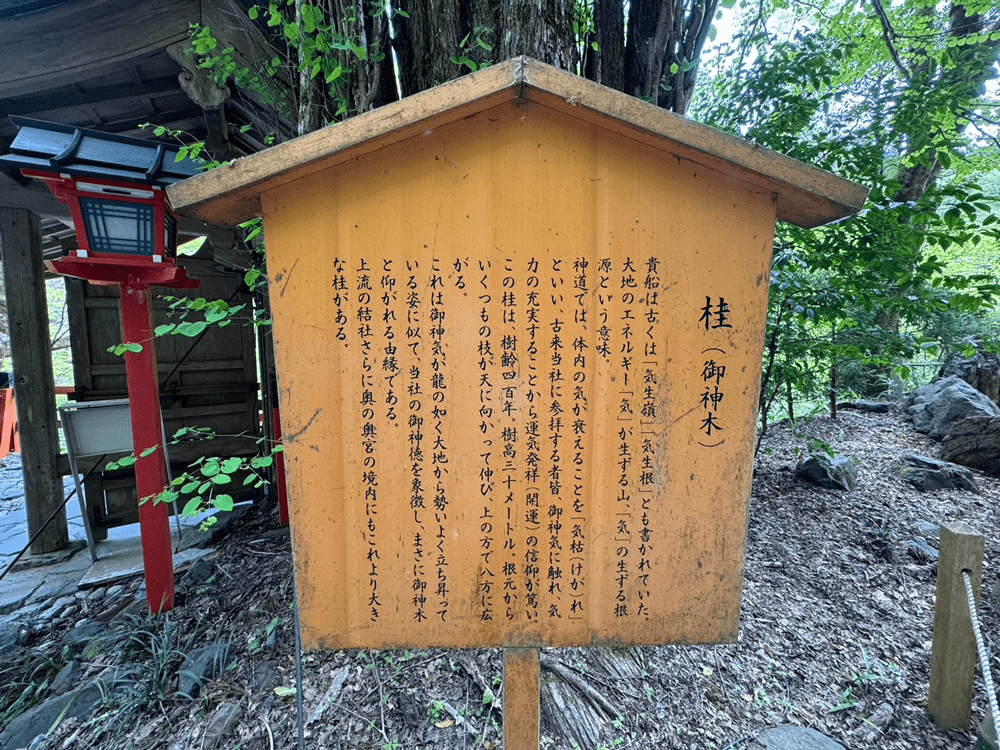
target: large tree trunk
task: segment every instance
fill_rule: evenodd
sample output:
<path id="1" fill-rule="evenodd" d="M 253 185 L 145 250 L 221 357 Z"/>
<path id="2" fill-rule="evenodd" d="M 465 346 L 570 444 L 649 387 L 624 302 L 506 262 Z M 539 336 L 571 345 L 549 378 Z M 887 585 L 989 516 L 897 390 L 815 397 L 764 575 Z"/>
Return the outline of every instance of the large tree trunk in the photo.
<path id="1" fill-rule="evenodd" d="M 573 72 L 581 66 L 573 26 L 573 6 L 570 0 L 400 0 L 397 7 L 406 13 L 394 16 L 395 48 L 398 56 L 403 95 L 410 95 L 468 72 L 469 67 L 452 60 L 467 56 L 476 66 L 525 55 Z M 698 62 L 718 5 L 718 0 L 633 0 L 630 6 L 627 40 L 623 4 L 620 0 L 594 0 L 594 31 L 587 37 L 583 71 L 588 78 L 682 114 L 688 107 L 694 91 Z"/>
<path id="2" fill-rule="evenodd" d="M 400 0 L 396 6 L 407 15 L 397 14 L 393 19 L 395 30 L 395 48 L 398 60 L 402 95 L 409 96 L 456 77 L 464 72 L 450 59 L 459 53 L 459 44 L 463 37 L 460 19 L 460 3 L 449 0 Z"/>
<path id="3" fill-rule="evenodd" d="M 618 90 L 624 90 L 625 81 L 624 50 L 625 41 L 624 10 L 621 0 L 594 0 L 594 30 L 584 51 L 586 62 L 584 74 L 589 79 Z"/>
<path id="4" fill-rule="evenodd" d="M 689 4 L 681 0 L 634 0 L 630 5 L 628 35 L 625 51 L 624 88 L 625 92 L 681 114 L 685 113 L 693 94 L 700 56 L 718 6 L 718 0 L 692 0 Z"/>
<path id="5" fill-rule="evenodd" d="M 496 4 L 497 42 L 494 48 L 497 60 L 505 60 L 520 55 L 525 55 L 567 70 L 576 70 L 578 61 L 572 25 L 573 11 L 573 0 L 499 0 Z"/>

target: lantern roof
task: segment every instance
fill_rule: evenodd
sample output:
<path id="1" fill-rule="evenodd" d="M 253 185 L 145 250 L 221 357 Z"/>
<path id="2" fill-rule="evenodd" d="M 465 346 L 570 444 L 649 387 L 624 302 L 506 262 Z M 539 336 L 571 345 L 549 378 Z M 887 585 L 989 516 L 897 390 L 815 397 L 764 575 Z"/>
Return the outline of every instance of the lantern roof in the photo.
<path id="1" fill-rule="evenodd" d="M 20 129 L 10 148 L 10 153 L 0 156 L 0 165 L 54 172 L 75 177 L 98 178 L 163 187 L 197 174 L 201 168 L 200 164 L 188 158 L 176 160 L 181 148 L 155 142 L 21 117 L 11 116 L 10 121 Z"/>
<path id="2" fill-rule="evenodd" d="M 816 227 L 856 213 L 863 206 L 869 190 L 857 184 L 745 140 L 705 126 L 641 100 L 524 56 L 500 63 L 233 162 L 223 168 L 207 171 L 169 188 L 170 202 L 181 215 L 195 216 L 212 224 L 235 225 L 261 215 L 260 194 L 402 140 L 432 133 L 435 128 L 505 104 L 543 106 L 732 177 L 774 194 L 777 218 L 804 227 Z"/>

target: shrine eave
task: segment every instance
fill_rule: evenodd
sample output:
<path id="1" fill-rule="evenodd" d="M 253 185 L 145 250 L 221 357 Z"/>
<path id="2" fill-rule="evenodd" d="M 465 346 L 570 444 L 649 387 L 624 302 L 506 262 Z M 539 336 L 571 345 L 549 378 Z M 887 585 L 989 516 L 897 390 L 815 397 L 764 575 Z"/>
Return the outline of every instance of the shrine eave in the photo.
<path id="1" fill-rule="evenodd" d="M 180 214 L 196 217 L 211 224 L 232 226 L 261 215 L 260 194 L 358 156 L 507 102 L 520 99 L 540 104 L 745 182 L 773 193 L 777 218 L 802 227 L 816 227 L 856 213 L 863 206 L 869 189 L 850 181 L 567 72 L 523 56 L 487 68 L 420 93 L 179 182 L 167 189 L 172 205 Z"/>

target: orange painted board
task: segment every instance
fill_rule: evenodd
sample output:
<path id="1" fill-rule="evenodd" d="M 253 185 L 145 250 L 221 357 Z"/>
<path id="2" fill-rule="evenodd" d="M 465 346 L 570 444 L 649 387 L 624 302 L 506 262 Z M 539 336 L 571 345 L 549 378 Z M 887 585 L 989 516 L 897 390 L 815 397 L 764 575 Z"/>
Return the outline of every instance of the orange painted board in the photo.
<path id="1" fill-rule="evenodd" d="M 303 644 L 308 648 L 703 643 L 733 641 L 737 634 L 757 399 L 775 211 L 772 194 L 546 107 L 522 102 L 508 102 L 262 194 Z"/>

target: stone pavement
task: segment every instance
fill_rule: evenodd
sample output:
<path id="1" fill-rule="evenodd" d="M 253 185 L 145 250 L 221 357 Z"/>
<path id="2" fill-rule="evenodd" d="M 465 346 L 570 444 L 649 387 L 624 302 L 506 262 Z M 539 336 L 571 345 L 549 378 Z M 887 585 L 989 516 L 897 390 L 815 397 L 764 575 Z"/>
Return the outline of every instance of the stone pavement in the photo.
<path id="1" fill-rule="evenodd" d="M 109 530 L 108 540 L 98 543 L 98 562 L 93 564 L 86 548 L 86 537 L 76 496 L 66 506 L 71 543 L 69 549 L 49 555 L 34 556 L 26 552 L 12 571 L 0 581 L 0 648 L 8 644 L 3 641 L 15 636 L 14 624 L 29 621 L 36 626 L 53 624 L 73 616 L 73 603 L 87 596 L 86 588 L 117 584 L 128 579 L 141 579 L 143 570 L 138 524 Z M 0 462 L 0 572 L 5 568 L 28 542 L 20 456 L 12 453 Z M 178 543 L 173 519 L 170 524 L 175 540 L 174 564 L 176 569 L 210 553 L 211 549 L 193 549 L 208 544 L 207 535 L 197 530 L 200 518 L 185 520 L 182 540 Z M 74 488 L 73 477 L 65 477 L 64 489 L 67 496 Z"/>
<path id="2" fill-rule="evenodd" d="M 28 542 L 24 500 L 23 479 L 20 454 L 12 453 L 0 461 L 0 571 L 5 568 L 13 558 Z M 70 540 L 86 540 L 85 531 L 79 509 L 79 504 L 75 496 L 66 504 Z M 74 482 L 70 475 L 64 478 L 64 497 L 74 489 Z"/>

